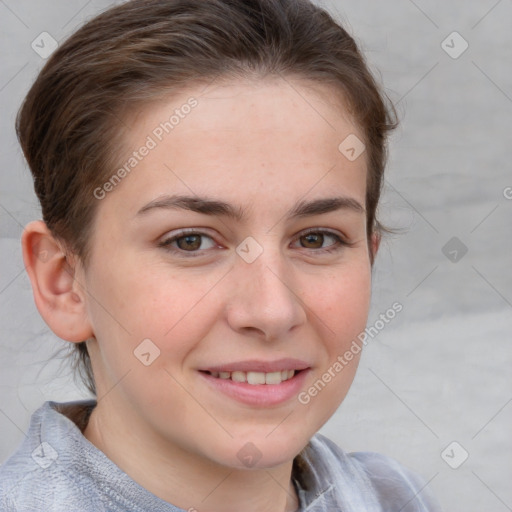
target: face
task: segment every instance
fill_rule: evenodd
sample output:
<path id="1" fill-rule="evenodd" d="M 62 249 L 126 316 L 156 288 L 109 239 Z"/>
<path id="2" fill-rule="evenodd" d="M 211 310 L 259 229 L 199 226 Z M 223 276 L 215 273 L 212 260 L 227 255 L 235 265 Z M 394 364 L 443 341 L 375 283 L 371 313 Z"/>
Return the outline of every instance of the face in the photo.
<path id="1" fill-rule="evenodd" d="M 162 450 L 186 453 L 214 463 L 235 467 L 271 467 L 291 460 L 340 405 L 353 380 L 359 356 L 353 342 L 365 327 L 370 299 L 371 271 L 365 212 L 366 154 L 350 160 L 337 147 L 350 135 L 364 138 L 340 103 L 332 103 L 335 94 L 326 87 L 277 79 L 254 82 L 238 82 L 193 89 L 143 110 L 127 122 L 125 171 L 100 190 L 92 239 L 90 263 L 81 278 L 87 292 L 87 315 L 95 337 L 88 343 L 98 388 L 99 405 L 108 406 L 137 438 Z M 350 362 L 342 356 L 353 347 Z"/>

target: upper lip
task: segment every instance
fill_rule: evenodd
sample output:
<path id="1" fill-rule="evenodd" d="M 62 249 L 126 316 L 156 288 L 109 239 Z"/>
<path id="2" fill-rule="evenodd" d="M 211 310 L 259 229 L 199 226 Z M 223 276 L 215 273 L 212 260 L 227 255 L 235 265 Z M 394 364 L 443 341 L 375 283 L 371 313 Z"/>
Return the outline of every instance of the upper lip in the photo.
<path id="1" fill-rule="evenodd" d="M 239 371 L 248 372 L 250 371 L 268 373 L 287 370 L 303 370 L 308 368 L 311 366 L 306 362 L 301 360 L 290 358 L 284 358 L 275 361 L 247 360 L 200 368 L 200 371 L 217 372 L 230 372 Z"/>

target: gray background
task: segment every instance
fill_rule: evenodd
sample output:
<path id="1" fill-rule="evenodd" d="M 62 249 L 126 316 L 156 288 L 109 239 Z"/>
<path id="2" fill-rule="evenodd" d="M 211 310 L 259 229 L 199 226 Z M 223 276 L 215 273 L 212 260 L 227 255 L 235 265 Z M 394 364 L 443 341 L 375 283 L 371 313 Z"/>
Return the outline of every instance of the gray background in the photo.
<path id="1" fill-rule="evenodd" d="M 512 328 L 512 198 L 511 146 L 512 92 L 512 4 L 510 0 L 461 1 L 333 1 L 320 2 L 353 33 L 398 109 L 402 126 L 393 134 L 385 191 L 380 210 L 381 219 L 390 226 L 404 228 L 404 233 L 386 238 L 374 268 L 373 301 L 369 326 L 397 300 L 405 309 L 368 343 L 351 393 L 322 431 L 348 451 L 372 450 L 390 455 L 422 474 L 446 511 L 512 511 L 512 371 L 510 335 Z M 45 400 L 69 400 L 87 396 L 74 382 L 67 365 L 52 354 L 66 344 L 55 337 L 38 315 L 21 258 L 20 236 L 25 223 L 40 216 L 29 173 L 16 142 L 13 126 L 15 113 L 44 61 L 30 46 L 43 30 L 59 41 L 113 2 L 76 0 L 28 1 L 0 0 L 1 50 L 0 104 L 1 156 L 0 221 L 0 462 L 4 461 L 23 438 L 31 413 Z M 462 55 L 452 59 L 441 44 L 455 30 L 470 44 Z M 451 35 L 445 44 L 453 54 L 462 50 L 461 41 Z M 441 250 L 452 237 L 457 237 L 456 246 Z"/>

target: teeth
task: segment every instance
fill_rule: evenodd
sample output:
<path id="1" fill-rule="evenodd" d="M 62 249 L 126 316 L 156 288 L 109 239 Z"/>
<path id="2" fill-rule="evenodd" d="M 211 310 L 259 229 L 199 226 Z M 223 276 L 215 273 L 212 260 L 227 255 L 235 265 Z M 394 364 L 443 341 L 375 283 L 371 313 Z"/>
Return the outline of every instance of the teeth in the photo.
<path id="1" fill-rule="evenodd" d="M 247 372 L 247 381 L 248 383 L 253 385 L 260 384 L 265 384 L 266 378 L 265 373 L 259 372 Z"/>
<path id="2" fill-rule="evenodd" d="M 245 382 L 252 385 L 260 385 L 264 384 L 271 385 L 277 385 L 284 381 L 291 379 L 295 374 L 295 370 L 282 370 L 284 371 L 269 372 L 269 373 L 249 371 L 249 372 L 236 371 L 232 372 L 209 372 L 214 377 L 222 379 L 230 379 L 236 382 Z"/>
<path id="3" fill-rule="evenodd" d="M 265 383 L 268 384 L 280 384 L 282 381 L 282 372 L 279 371 L 277 372 L 266 373 L 264 379 L 265 377 Z"/>
<path id="4" fill-rule="evenodd" d="M 247 380 L 247 376 L 246 372 L 236 371 L 231 373 L 231 380 L 238 382 L 246 382 Z"/>

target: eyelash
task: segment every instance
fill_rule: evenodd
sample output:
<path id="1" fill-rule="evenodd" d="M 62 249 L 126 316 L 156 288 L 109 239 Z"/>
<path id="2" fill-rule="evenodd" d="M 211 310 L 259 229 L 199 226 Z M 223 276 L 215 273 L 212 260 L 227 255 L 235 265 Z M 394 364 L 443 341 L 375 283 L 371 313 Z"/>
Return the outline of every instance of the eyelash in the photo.
<path id="1" fill-rule="evenodd" d="M 208 249 L 188 251 L 173 247 L 170 244 L 180 239 L 190 235 L 197 235 L 209 238 L 213 240 L 213 238 L 206 234 L 194 229 L 190 229 L 186 230 L 183 230 L 174 236 L 161 241 L 158 246 L 181 257 L 197 257 L 202 255 L 203 251 L 207 251 Z M 326 234 L 336 239 L 336 242 L 327 248 L 315 249 L 310 249 L 315 252 L 323 254 L 336 252 L 341 250 L 345 247 L 353 246 L 354 244 L 345 240 L 338 234 L 329 230 L 323 229 L 311 228 L 303 232 L 296 238 L 299 239 L 312 233 L 325 235 Z"/>

